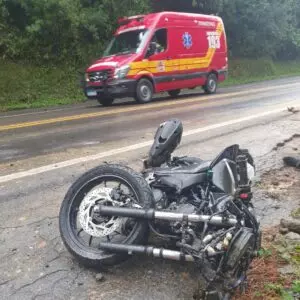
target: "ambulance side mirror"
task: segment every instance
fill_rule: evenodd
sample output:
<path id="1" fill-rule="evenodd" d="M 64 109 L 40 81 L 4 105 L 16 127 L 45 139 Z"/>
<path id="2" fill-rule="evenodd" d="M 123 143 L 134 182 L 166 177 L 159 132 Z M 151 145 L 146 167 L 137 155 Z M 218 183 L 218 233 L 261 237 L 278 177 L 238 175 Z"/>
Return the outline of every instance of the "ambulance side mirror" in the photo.
<path id="1" fill-rule="evenodd" d="M 147 58 L 155 54 L 155 53 L 157 49 L 157 44 L 155 42 L 151 42 L 149 45 L 146 56 Z"/>

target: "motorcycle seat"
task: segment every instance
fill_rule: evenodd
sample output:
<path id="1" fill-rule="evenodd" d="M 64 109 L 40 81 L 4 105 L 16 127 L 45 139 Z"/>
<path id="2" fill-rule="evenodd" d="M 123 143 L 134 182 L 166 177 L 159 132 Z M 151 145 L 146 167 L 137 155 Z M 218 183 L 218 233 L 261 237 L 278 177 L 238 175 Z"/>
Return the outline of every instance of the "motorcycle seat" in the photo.
<path id="1" fill-rule="evenodd" d="M 196 163 L 189 166 L 181 166 L 169 168 L 158 168 L 154 170 L 155 174 L 162 176 L 162 175 L 169 176 L 167 175 L 180 174 L 193 174 L 204 173 L 209 170 L 211 163 L 211 161 L 201 161 L 200 163 Z"/>

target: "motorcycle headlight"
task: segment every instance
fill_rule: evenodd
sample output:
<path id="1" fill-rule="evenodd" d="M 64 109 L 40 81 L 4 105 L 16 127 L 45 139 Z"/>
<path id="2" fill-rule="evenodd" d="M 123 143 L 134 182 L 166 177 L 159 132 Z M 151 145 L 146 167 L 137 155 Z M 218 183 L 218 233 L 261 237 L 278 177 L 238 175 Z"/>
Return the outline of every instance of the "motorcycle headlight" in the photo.
<path id="1" fill-rule="evenodd" d="M 126 65 L 116 69 L 115 71 L 114 78 L 117 79 L 122 79 L 126 77 L 130 70 L 130 66 L 128 65 Z"/>

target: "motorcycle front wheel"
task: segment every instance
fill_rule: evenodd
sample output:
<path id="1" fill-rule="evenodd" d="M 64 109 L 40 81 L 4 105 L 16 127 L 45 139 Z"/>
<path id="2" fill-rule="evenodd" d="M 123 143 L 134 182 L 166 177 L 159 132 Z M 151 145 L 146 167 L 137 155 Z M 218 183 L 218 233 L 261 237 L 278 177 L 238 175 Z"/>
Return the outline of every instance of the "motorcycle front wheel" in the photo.
<path id="1" fill-rule="evenodd" d="M 59 216 L 59 226 L 62 239 L 67 249 L 79 262 L 88 267 L 98 268 L 104 265 L 113 265 L 121 262 L 127 258 L 127 255 L 110 253 L 99 249 L 99 244 L 104 241 L 108 242 L 128 244 L 144 244 L 148 239 L 149 230 L 147 222 L 134 219 L 115 217 L 104 217 L 98 214 L 96 208 L 102 205 L 122 207 L 145 208 L 149 208 L 153 207 L 153 195 L 149 186 L 143 177 L 138 173 L 127 167 L 116 165 L 107 164 L 95 168 L 82 175 L 69 189 L 62 203 Z"/>

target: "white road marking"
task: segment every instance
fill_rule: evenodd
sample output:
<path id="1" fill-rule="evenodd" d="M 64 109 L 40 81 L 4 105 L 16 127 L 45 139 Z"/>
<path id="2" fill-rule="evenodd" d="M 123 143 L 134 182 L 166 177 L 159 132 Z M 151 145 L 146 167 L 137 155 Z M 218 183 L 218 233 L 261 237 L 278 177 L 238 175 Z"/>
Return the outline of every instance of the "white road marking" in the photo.
<path id="1" fill-rule="evenodd" d="M 0 177 L 0 183 L 4 183 L 13 180 L 15 180 L 30 176 L 36 175 L 47 172 L 63 168 L 72 166 L 78 164 L 100 159 L 118 154 L 122 154 L 127 152 L 137 150 L 149 146 L 153 143 L 153 139 L 145 142 L 107 151 L 97 154 L 78 158 L 56 163 L 32 169 L 3 176 Z M 285 106 L 277 109 L 254 115 L 250 115 L 247 117 L 239 118 L 217 124 L 211 125 L 204 127 L 187 131 L 183 133 L 183 136 L 189 136 L 216 129 L 240 123 L 264 117 L 280 113 L 281 112 L 287 111 L 287 107 L 295 106 L 300 103 L 290 102 L 285 104 Z"/>

